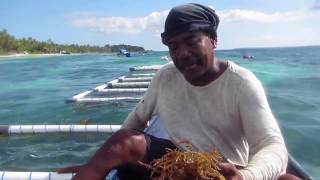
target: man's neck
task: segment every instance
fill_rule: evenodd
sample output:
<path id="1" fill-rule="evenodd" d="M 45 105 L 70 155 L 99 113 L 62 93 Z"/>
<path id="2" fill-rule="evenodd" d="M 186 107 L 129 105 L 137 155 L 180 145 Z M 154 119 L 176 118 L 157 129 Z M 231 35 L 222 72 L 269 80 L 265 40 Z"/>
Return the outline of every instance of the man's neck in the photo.
<path id="1" fill-rule="evenodd" d="M 200 77 L 202 78 L 191 80 L 187 80 L 189 83 L 195 86 L 205 86 L 209 84 L 219 78 L 227 68 L 228 67 L 228 63 L 225 61 L 221 61 L 215 60 L 213 66 L 212 70 L 210 71 L 209 71 L 202 76 Z"/>

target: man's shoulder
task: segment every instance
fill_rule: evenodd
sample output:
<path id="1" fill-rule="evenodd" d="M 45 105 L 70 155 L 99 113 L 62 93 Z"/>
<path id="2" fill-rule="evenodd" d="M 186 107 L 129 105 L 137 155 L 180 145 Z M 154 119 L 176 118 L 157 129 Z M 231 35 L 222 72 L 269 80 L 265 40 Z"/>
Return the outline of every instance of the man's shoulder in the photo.
<path id="1" fill-rule="evenodd" d="M 161 69 L 157 71 L 156 76 L 153 78 L 156 78 L 157 82 L 158 83 L 167 85 L 169 84 L 174 85 L 179 84 L 182 80 L 183 82 L 183 77 L 177 69 L 173 63 L 167 63 L 169 64 L 165 64 Z"/>
<path id="2" fill-rule="evenodd" d="M 256 77 L 254 73 L 248 69 L 234 63 L 230 63 L 229 68 L 230 78 L 232 82 L 238 85 L 240 85 L 240 89 L 244 89 L 246 91 L 249 89 L 256 89 L 256 88 L 261 86 L 261 84 L 260 80 Z"/>
<path id="3" fill-rule="evenodd" d="M 170 62 L 162 66 L 163 67 L 159 70 L 162 71 L 172 71 L 176 69 L 173 63 L 174 62 Z"/>
<path id="4" fill-rule="evenodd" d="M 177 70 L 173 63 L 171 62 L 166 64 L 156 73 L 162 76 L 169 77 L 167 76 L 172 76 L 176 75 L 178 71 Z"/>
<path id="5" fill-rule="evenodd" d="M 248 80 L 254 78 L 255 78 L 255 76 L 251 70 L 250 72 L 250 70 L 239 65 L 231 61 L 228 61 L 229 67 L 228 65 L 229 73 L 230 73 L 232 77 L 237 78 L 240 80 Z"/>

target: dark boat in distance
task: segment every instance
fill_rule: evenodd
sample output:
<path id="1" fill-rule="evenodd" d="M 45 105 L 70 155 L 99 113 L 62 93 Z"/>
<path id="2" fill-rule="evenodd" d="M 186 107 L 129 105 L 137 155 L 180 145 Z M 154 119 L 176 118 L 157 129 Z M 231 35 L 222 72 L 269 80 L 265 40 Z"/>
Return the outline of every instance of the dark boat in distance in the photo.
<path id="1" fill-rule="evenodd" d="M 129 53 L 126 49 L 119 49 L 119 52 L 117 54 L 118 56 L 122 56 L 131 57 L 130 51 Z"/>
<path id="2" fill-rule="evenodd" d="M 241 57 L 244 59 L 249 59 L 247 60 L 252 59 L 254 58 L 254 56 L 246 54 Z"/>

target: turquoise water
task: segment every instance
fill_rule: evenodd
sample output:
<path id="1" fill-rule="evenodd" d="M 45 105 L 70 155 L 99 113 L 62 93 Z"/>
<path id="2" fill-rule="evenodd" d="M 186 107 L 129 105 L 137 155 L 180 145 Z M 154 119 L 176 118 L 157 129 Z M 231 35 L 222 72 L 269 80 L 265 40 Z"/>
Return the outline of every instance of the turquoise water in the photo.
<path id="1" fill-rule="evenodd" d="M 128 58 L 111 55 L 84 55 L 30 58 L 19 58 L 0 61 L 0 124 L 73 124 L 87 118 L 98 124 L 120 124 L 133 107 L 133 104 L 66 104 L 65 100 L 76 94 L 128 73 L 129 67 L 140 65 L 163 64 L 160 58 L 168 52 L 156 52 L 151 54 L 142 56 L 136 56 Z M 320 129 L 320 98 L 318 94 L 320 87 L 320 76 L 319 72 L 320 64 L 320 47 L 302 47 L 296 48 L 241 49 L 216 51 L 218 58 L 231 60 L 252 70 L 263 83 L 273 111 L 278 120 L 286 140 L 288 149 L 292 154 L 316 179 L 320 179 L 320 140 L 317 136 Z M 0 170 L 49 170 L 68 165 L 84 163 L 109 136 L 105 134 L 51 134 L 47 135 L 0 136 Z M 252 61 L 242 59 L 242 54 L 249 54 L 255 56 Z"/>

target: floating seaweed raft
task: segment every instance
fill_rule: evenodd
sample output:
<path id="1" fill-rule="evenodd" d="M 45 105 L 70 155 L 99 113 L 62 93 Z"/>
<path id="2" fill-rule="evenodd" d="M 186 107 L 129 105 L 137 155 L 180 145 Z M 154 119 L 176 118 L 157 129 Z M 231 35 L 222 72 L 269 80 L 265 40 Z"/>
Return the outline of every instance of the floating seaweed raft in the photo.
<path id="1" fill-rule="evenodd" d="M 160 69 L 164 65 L 153 65 L 151 66 L 143 66 L 133 67 L 129 68 L 130 73 L 126 76 L 122 76 L 116 79 L 103 84 L 96 87 L 91 90 L 86 91 L 78 94 L 66 100 L 67 103 L 78 102 L 92 103 L 107 102 L 118 102 L 120 101 L 136 103 L 142 98 L 142 96 L 146 91 L 156 71 Z"/>

